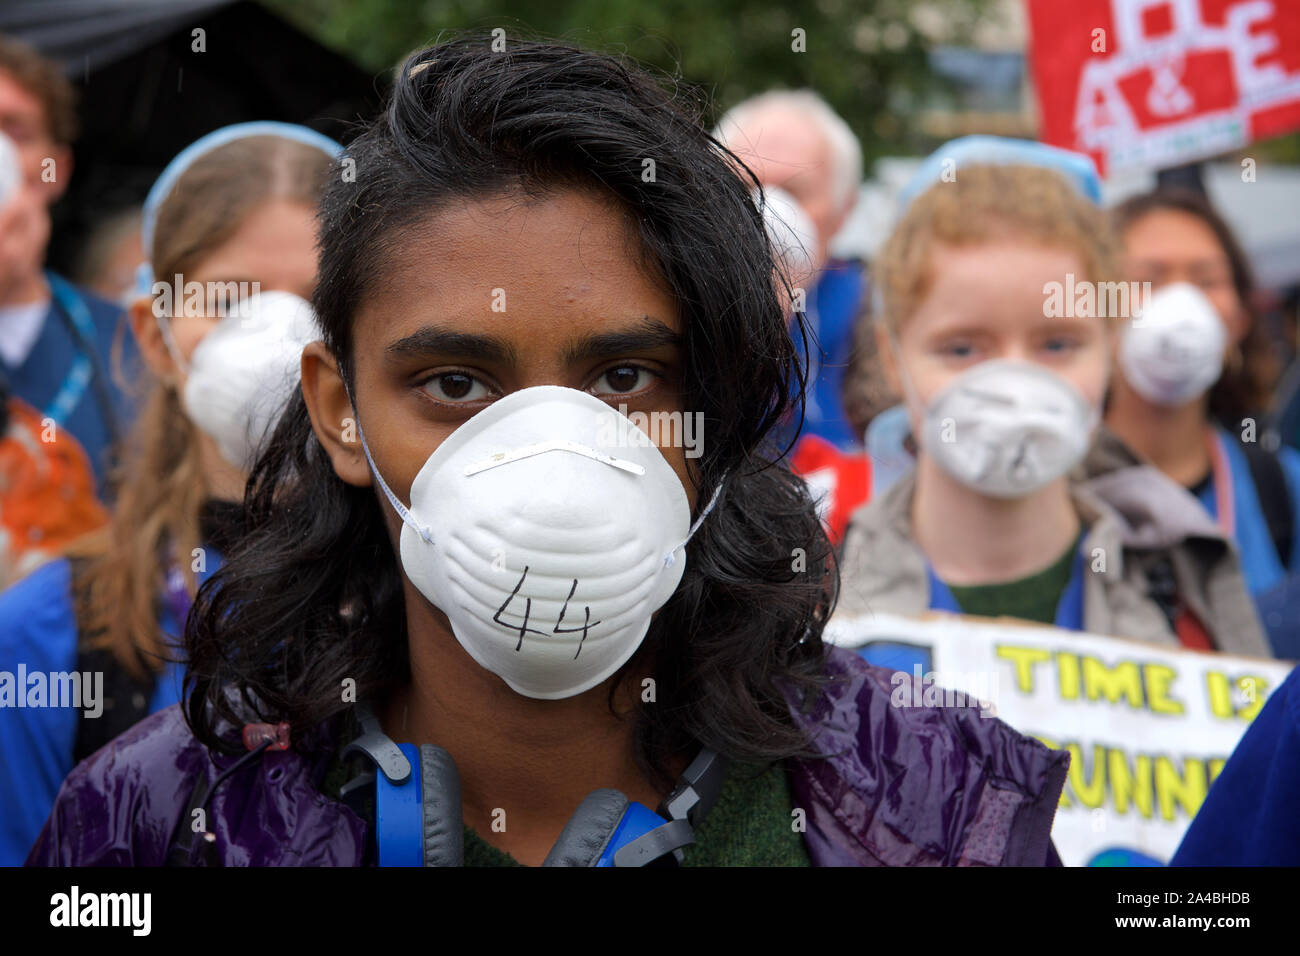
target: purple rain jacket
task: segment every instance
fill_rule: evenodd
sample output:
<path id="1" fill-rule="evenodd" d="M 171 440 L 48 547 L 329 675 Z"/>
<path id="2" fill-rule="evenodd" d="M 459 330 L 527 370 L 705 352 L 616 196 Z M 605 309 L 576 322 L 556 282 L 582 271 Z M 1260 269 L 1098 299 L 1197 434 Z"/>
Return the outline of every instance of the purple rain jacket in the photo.
<path id="1" fill-rule="evenodd" d="M 792 704 L 792 711 L 825 759 L 791 759 L 794 806 L 806 810 L 805 842 L 816 866 L 996 865 L 1060 865 L 1049 835 L 1068 767 L 1069 753 L 1053 750 L 972 707 L 894 706 L 895 680 L 903 680 L 901 700 L 913 701 L 908 675 L 873 667 L 849 651 L 828 646 L 827 669 L 832 681 L 805 714 Z M 200 775 L 210 784 L 239 757 L 221 754 L 215 758 L 192 736 L 177 705 L 149 717 L 77 766 L 65 780 L 50 816 L 27 858 L 27 866 L 160 866 Z M 297 751 L 267 752 L 226 779 L 210 796 L 207 823 L 226 866 L 360 866 L 367 841 L 367 824 L 347 806 L 317 789 L 337 740 L 311 757 Z"/>

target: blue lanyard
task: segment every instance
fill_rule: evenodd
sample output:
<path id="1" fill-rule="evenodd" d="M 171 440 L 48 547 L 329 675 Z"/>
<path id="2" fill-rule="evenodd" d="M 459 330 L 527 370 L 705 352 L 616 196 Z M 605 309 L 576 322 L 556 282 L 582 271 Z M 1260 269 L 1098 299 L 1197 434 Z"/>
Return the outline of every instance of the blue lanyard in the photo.
<path id="1" fill-rule="evenodd" d="M 81 350 L 76 353 L 71 367 L 55 396 L 43 412 L 43 416 L 53 419 L 56 425 L 63 425 L 80 402 L 94 374 L 93 362 L 85 350 L 93 347 L 95 328 L 88 309 L 80 296 L 72 286 L 48 270 L 45 274 L 56 306 L 66 314 L 72 325 L 76 338 L 80 339 Z"/>
<path id="2" fill-rule="evenodd" d="M 1076 543 L 1070 578 L 1057 606 L 1054 624 L 1058 628 L 1074 631 L 1083 631 L 1084 577 L 1084 561 L 1081 546 L 1082 534 Z M 956 600 L 948 586 L 938 578 L 927 560 L 926 568 L 929 581 L 930 599 L 930 609 L 960 614 L 965 613 Z"/>

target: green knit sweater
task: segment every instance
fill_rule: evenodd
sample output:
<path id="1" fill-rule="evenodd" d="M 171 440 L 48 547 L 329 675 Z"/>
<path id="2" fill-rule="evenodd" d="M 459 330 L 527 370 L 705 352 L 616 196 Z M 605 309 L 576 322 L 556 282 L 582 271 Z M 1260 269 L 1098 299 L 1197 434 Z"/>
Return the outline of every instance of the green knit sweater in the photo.
<path id="1" fill-rule="evenodd" d="M 947 585 L 950 591 L 964 613 L 989 617 L 1007 616 L 1047 624 L 1054 623 L 1058 604 L 1069 583 L 1074 562 L 1076 545 L 1072 544 L 1054 563 L 1041 571 L 1013 581 L 996 584 L 973 586 Z"/>

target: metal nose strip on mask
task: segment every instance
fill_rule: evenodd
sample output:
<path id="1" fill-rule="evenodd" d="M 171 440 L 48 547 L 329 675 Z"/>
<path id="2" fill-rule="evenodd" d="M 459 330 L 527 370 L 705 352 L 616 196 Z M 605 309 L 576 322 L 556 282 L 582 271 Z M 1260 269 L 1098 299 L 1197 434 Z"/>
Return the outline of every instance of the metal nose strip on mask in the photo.
<path id="1" fill-rule="evenodd" d="M 589 446 L 567 439 L 557 439 L 520 447 L 508 452 L 498 452 L 483 460 L 465 466 L 464 475 L 468 477 L 505 464 L 553 451 L 565 451 L 575 453 L 639 476 L 645 475 L 645 468 L 633 462 L 607 455 Z"/>
<path id="2" fill-rule="evenodd" d="M 416 530 L 426 543 L 433 544 L 433 537 L 431 531 L 416 520 L 391 490 L 383 478 L 373 460 L 364 437 L 364 433 L 358 420 L 357 425 L 358 436 L 369 466 L 384 493 L 402 520 Z M 691 539 L 718 502 L 726 478 L 725 474 L 704 509 L 691 525 L 685 538 L 680 545 L 668 552 L 664 558 L 664 567 L 670 567 L 675 563 L 677 551 L 682 550 Z M 501 462 L 492 462 L 488 467 Z M 542 453 L 535 450 L 533 454 Z M 599 456 L 606 459 L 610 456 Z"/>
<path id="3" fill-rule="evenodd" d="M 465 467 L 465 475 L 470 476 L 499 465 L 551 451 L 560 450 L 577 453 L 636 475 L 645 475 L 645 468 L 635 463 L 603 454 L 589 447 L 573 441 L 559 439 L 523 447 L 507 453 L 498 453 L 483 461 Z M 433 532 L 416 520 L 391 490 L 377 468 L 369 451 L 363 430 L 357 422 L 358 433 L 368 465 L 384 493 L 401 519 L 417 531 L 426 543 L 433 543 Z M 664 563 L 671 566 L 671 552 Z M 712 501 L 705 513 L 712 508 Z"/>

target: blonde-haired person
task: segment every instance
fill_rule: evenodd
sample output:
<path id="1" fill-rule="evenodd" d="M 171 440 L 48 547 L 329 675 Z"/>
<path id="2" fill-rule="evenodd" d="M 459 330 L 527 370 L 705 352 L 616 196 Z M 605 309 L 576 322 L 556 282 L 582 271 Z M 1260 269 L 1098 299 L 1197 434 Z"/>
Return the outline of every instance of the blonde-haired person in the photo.
<path id="1" fill-rule="evenodd" d="M 1106 394 L 1114 345 L 1114 323 L 1067 292 L 1114 279 L 1116 245 L 1096 198 L 1095 174 L 1047 147 L 1012 142 L 1002 151 L 996 143 L 978 153 L 945 147 L 935 157 L 962 157 L 911 202 L 874 264 L 881 308 L 876 331 L 882 363 L 892 386 L 905 400 L 917 449 L 915 469 L 854 515 L 845 539 L 839 617 L 874 611 L 913 614 L 929 610 L 1020 618 L 1074 630 L 1268 655 L 1232 549 L 1190 496 L 1149 467 L 1125 468 L 1088 485 L 1071 480 L 1070 473 L 1084 458 Z"/>
<path id="2" fill-rule="evenodd" d="M 151 377 L 123 459 L 119 492 L 107 527 L 70 545 L 66 558 L 51 562 L 0 594 L 0 670 L 26 674 L 103 673 L 103 683 L 82 679 L 82 706 L 0 710 L 0 865 L 20 865 L 45 820 L 63 779 L 73 766 L 131 724 L 180 700 L 183 669 L 174 645 L 198 586 L 213 573 L 239 535 L 243 488 L 259 435 L 268 427 L 270 409 L 298 383 L 279 381 L 289 365 L 296 370 L 304 336 L 296 316 L 284 319 L 285 309 L 310 296 L 315 282 L 315 204 L 339 146 L 307 128 L 277 123 L 249 123 L 215 131 L 183 151 L 161 175 L 145 205 L 142 239 L 150 263 L 141 267 L 139 297 L 129 310 L 132 330 Z"/>

